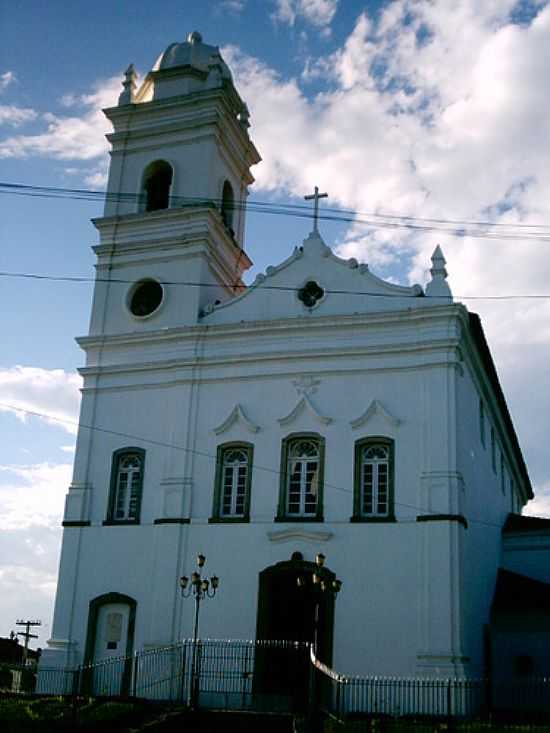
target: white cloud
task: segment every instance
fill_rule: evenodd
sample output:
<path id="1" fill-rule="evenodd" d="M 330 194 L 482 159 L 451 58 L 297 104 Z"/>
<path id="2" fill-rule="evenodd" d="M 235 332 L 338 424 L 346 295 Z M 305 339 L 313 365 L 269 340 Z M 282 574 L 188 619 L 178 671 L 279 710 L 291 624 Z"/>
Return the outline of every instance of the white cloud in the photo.
<path id="1" fill-rule="evenodd" d="M 54 420 L 38 417 L 46 422 L 61 427 L 71 434 L 76 433 L 76 423 L 78 419 L 81 379 L 77 374 L 58 369 L 49 370 L 33 367 L 16 366 L 8 369 L 0 369 L 0 411 L 11 412 L 24 422 L 28 419 L 28 415 L 18 410 L 25 410 L 50 415 Z"/>
<path id="2" fill-rule="evenodd" d="M 11 71 L 9 70 L 0 74 L 0 94 L 4 91 L 12 84 L 16 82 L 16 75 Z"/>
<path id="3" fill-rule="evenodd" d="M 299 18 L 328 34 L 330 31 L 329 27 L 336 13 L 338 5 L 338 0 L 275 0 L 275 8 L 272 17 L 275 21 L 293 26 Z"/>
<path id="4" fill-rule="evenodd" d="M 0 530 L 16 530 L 31 526 L 38 527 L 58 527 L 61 521 L 65 494 L 71 479 L 72 464 L 42 464 L 25 465 L 0 465 Z"/>
<path id="5" fill-rule="evenodd" d="M 56 584 L 61 536 L 60 515 L 55 526 L 30 525 L 16 529 L 3 528 L 0 534 L 0 596 L 2 600 L 0 607 L 0 626 L 3 636 L 15 627 L 15 620 L 24 616 L 42 620 L 42 625 L 34 630 L 40 637 L 32 642 L 31 647 L 44 646 L 51 633 L 50 620 L 52 616 Z"/>
<path id="6" fill-rule="evenodd" d="M 255 170 L 257 189 L 284 191 L 300 197 L 315 184 L 328 191 L 331 203 L 359 211 L 448 219 L 491 220 L 508 225 L 529 222 L 550 222 L 550 150 L 547 139 L 547 121 L 550 117 L 548 69 L 550 65 L 550 8 L 546 2 L 519 26 L 510 21 L 516 0 L 490 0 L 481 4 L 474 0 L 397 0 L 387 5 L 376 19 L 361 13 L 343 48 L 328 56 L 309 60 L 305 77 L 315 77 L 322 91 L 309 98 L 299 80 L 282 78 L 275 70 L 233 48 L 224 51 L 251 111 L 251 133 L 264 159 Z M 547 243 L 507 239 L 459 238 L 443 232 L 371 228 L 356 221 L 336 248 L 341 254 L 369 262 L 384 276 L 399 275 L 412 282 L 426 282 L 432 250 L 439 241 L 444 248 L 454 292 L 461 295 L 550 293 L 550 262 Z M 550 431 L 550 374 L 536 365 L 550 362 L 550 301 L 469 302 L 470 308 L 480 313 L 536 487 L 548 481 L 548 469 L 541 457 L 547 454 L 546 437 Z M 287 22 L 294 22 L 293 3 L 286 3 Z M 534 400 L 526 399 L 526 385 L 536 385 Z M 529 429 L 534 414 L 540 414 L 537 431 Z M 521 355 L 536 350 L 537 359 L 521 359 Z"/>
<path id="7" fill-rule="evenodd" d="M 242 13 L 248 0 L 223 0 L 219 5 L 219 9 L 223 11 L 227 11 L 233 13 Z"/>
<path id="8" fill-rule="evenodd" d="M 44 121 L 48 123 L 46 131 L 37 134 L 13 136 L 0 141 L 0 158 L 25 158 L 31 156 L 39 156 L 65 160 L 93 160 L 107 156 L 108 145 L 104 136 L 110 129 L 110 124 L 101 109 L 115 105 L 121 89 L 121 74 L 96 84 L 91 94 L 81 95 L 66 95 L 62 101 L 67 108 L 82 108 L 82 115 L 62 116 L 49 113 L 43 115 Z"/>
<path id="9" fill-rule="evenodd" d="M 0 125 L 4 124 L 8 124 L 13 126 L 17 126 L 26 122 L 32 121 L 37 118 L 37 114 L 33 109 L 27 108 L 23 108 L 12 105 L 0 105 Z"/>
<path id="10" fill-rule="evenodd" d="M 537 494 L 533 500 L 529 502 L 525 508 L 523 513 L 530 516 L 546 517 L 550 517 L 550 483 L 549 483 L 538 488 Z"/>

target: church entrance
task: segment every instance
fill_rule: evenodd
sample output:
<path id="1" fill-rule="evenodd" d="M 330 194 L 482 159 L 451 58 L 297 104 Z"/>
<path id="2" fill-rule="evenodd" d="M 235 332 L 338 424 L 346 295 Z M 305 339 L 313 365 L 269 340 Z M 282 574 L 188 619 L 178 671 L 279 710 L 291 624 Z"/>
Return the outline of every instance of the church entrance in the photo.
<path id="1" fill-rule="evenodd" d="M 255 689 L 260 692 L 293 696 L 295 706 L 299 707 L 307 698 L 310 666 L 308 644 L 314 643 L 319 660 L 331 666 L 332 657 L 334 614 L 334 594 L 317 592 L 312 576 L 320 570 L 315 563 L 304 561 L 301 553 L 295 552 L 289 561 L 281 562 L 262 571 L 259 578 L 259 595 L 257 625 L 257 640 L 276 642 L 263 649 L 257 656 L 255 667 Z M 323 577 L 331 582 L 336 578 L 330 570 L 323 568 Z M 302 642 L 304 646 L 289 645 L 284 642 Z"/>

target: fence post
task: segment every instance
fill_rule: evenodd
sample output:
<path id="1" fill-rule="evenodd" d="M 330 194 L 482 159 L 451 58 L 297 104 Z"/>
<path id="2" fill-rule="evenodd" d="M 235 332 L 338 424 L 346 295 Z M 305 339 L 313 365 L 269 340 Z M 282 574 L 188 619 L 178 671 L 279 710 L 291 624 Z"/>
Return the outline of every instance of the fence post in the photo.
<path id="1" fill-rule="evenodd" d="M 134 699 L 137 695 L 137 688 L 138 666 L 138 652 L 135 652 L 133 658 L 132 681 L 132 696 Z"/>
<path id="2" fill-rule="evenodd" d="M 316 730 L 316 709 L 317 687 L 317 670 L 313 660 L 311 651 L 312 647 L 310 645 L 307 649 L 309 660 L 308 700 L 307 704 L 308 730 L 312 732 Z"/>
<path id="3" fill-rule="evenodd" d="M 77 709 L 79 689 L 80 685 L 80 681 L 81 667 L 79 666 L 73 670 L 72 691 L 72 721 L 75 725 L 77 721 Z"/>
<path id="4" fill-rule="evenodd" d="M 197 710 L 199 706 L 200 679 L 201 673 L 201 658 L 202 642 L 199 640 L 194 642 L 194 656 L 192 666 L 192 704 L 191 706 L 193 710 Z"/>
<path id="5" fill-rule="evenodd" d="M 186 701 L 185 694 L 185 680 L 187 657 L 187 653 L 186 655 L 187 647 L 185 641 L 182 641 L 181 651 L 182 655 L 181 662 L 181 701 L 182 705 Z"/>
<path id="6" fill-rule="evenodd" d="M 452 680 L 449 678 L 447 681 L 447 713 L 448 723 L 450 727 L 452 719 Z"/>

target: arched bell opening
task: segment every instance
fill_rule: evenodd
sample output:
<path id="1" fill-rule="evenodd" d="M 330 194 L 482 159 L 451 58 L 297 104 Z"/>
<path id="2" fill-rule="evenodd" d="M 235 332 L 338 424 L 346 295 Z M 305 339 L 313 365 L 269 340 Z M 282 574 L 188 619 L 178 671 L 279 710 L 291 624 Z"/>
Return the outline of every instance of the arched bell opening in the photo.
<path id="1" fill-rule="evenodd" d="M 173 170 L 171 165 L 167 162 L 162 160 L 152 162 L 148 165 L 143 174 L 142 191 L 142 202 L 143 210 L 147 212 L 161 210 L 169 208 L 170 202 L 170 193 L 173 177 Z"/>
<path id="2" fill-rule="evenodd" d="M 235 203 L 233 189 L 229 181 L 225 180 L 222 195 L 221 215 L 224 224 L 234 237 L 234 217 Z"/>

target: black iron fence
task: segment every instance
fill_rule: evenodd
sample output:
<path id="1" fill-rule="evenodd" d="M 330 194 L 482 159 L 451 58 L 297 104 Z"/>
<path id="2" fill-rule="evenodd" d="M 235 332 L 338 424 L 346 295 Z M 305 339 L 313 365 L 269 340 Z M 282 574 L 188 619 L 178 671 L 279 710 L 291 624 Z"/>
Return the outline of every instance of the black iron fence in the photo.
<path id="1" fill-rule="evenodd" d="M 235 641 L 201 640 L 195 643 L 189 640 L 170 646 L 140 652 L 128 657 L 119 657 L 92 664 L 83 665 L 71 670 L 40 667 L 33 689 L 24 690 L 14 677 L 10 690 L 14 692 L 28 691 L 43 694 L 70 695 L 91 695 L 97 697 L 132 697 L 187 704 L 191 706 L 212 709 L 283 711 L 306 708 L 309 688 L 309 644 L 280 641 Z"/>
<path id="2" fill-rule="evenodd" d="M 416 678 L 372 676 L 368 677 L 353 677 L 341 675 L 320 662 L 311 648 L 311 658 L 315 704 L 317 708 L 341 721 L 375 716 L 458 718 L 484 718 L 493 713 L 550 714 L 550 678 L 533 678 L 515 681 L 451 678 Z"/>
<path id="3" fill-rule="evenodd" d="M 341 721 L 372 716 L 462 718 L 483 718 L 490 712 L 514 712 L 521 714 L 550 714 L 550 679 L 529 679 L 511 682 L 463 679 L 380 677 L 353 677 L 341 675 L 321 663 L 307 644 L 281 641 L 235 641 L 201 640 L 195 643 L 189 640 L 162 648 L 141 651 L 131 656 L 114 658 L 72 669 L 15 667 L 0 668 L 0 693 L 53 694 L 77 697 L 87 695 L 102 698 L 142 698 L 183 704 L 196 708 L 219 710 L 290 711 L 322 711 Z"/>

